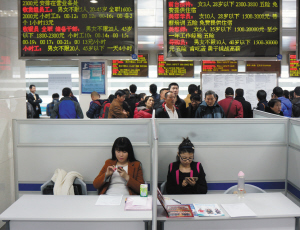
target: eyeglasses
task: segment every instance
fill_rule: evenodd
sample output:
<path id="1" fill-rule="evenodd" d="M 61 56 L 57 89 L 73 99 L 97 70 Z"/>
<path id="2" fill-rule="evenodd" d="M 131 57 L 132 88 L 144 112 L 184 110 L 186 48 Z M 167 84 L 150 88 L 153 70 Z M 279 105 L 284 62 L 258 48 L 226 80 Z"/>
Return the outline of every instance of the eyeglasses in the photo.
<path id="1" fill-rule="evenodd" d="M 180 157 L 181 160 L 184 161 L 193 161 L 194 158 L 184 158 Z"/>

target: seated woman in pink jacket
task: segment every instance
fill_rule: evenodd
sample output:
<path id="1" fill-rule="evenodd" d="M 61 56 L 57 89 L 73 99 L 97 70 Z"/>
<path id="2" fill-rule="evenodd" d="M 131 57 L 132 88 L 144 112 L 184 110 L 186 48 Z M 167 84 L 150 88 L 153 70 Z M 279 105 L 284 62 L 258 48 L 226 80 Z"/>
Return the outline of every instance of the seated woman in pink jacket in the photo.
<path id="1" fill-rule="evenodd" d="M 141 101 L 135 109 L 134 114 L 134 118 L 152 118 L 152 113 L 154 104 L 154 100 L 152 96 L 147 96 L 144 101 Z"/>

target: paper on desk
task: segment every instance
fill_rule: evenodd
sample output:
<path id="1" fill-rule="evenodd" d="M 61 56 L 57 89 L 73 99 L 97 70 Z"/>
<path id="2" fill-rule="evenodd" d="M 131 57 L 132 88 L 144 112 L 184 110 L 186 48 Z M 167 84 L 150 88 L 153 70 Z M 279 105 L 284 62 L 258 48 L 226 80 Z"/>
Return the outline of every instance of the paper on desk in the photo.
<path id="1" fill-rule="evenodd" d="M 100 195 L 95 205 L 120 205 L 122 200 L 123 195 Z"/>
<path id="2" fill-rule="evenodd" d="M 244 203 L 238 203 L 236 204 L 221 204 L 222 206 L 231 217 L 252 217 L 257 215 Z"/>
<path id="3" fill-rule="evenodd" d="M 149 197 L 133 197 L 133 204 L 131 205 L 136 206 L 146 206 L 148 198 Z"/>

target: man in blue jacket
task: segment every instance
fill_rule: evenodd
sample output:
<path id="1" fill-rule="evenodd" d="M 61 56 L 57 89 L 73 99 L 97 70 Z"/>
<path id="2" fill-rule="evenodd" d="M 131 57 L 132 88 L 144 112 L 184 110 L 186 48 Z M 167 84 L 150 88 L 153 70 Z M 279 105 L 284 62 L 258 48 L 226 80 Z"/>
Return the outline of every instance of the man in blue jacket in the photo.
<path id="1" fill-rule="evenodd" d="M 70 97 L 71 93 L 71 89 L 69 88 L 65 88 L 62 90 L 62 94 L 64 97 L 59 101 L 61 102 L 56 103 L 53 109 L 51 116 L 51 118 L 68 119 L 76 119 L 83 118 L 83 114 L 80 106 L 78 102 L 73 101 Z"/>
<path id="2" fill-rule="evenodd" d="M 292 105 L 291 101 L 287 98 L 283 97 L 283 89 L 280 87 L 275 87 L 273 90 L 273 99 L 279 99 L 281 102 L 281 111 L 282 111 L 284 116 L 289 117 L 293 116 L 292 115 Z"/>
<path id="3" fill-rule="evenodd" d="M 225 118 L 225 115 L 223 109 L 216 101 L 216 95 L 214 91 L 210 90 L 205 93 L 205 101 L 204 101 L 201 103 L 196 111 L 195 118 Z"/>

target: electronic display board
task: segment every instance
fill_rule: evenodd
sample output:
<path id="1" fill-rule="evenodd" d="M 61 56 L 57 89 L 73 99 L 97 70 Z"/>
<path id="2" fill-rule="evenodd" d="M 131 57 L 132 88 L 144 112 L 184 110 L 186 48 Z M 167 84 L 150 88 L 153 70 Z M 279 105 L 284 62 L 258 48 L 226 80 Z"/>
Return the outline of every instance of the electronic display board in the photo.
<path id="1" fill-rule="evenodd" d="M 300 77 L 300 61 L 296 59 L 296 55 L 294 55 L 290 54 L 289 57 L 289 76 L 292 77 Z"/>
<path id="2" fill-rule="evenodd" d="M 112 77 L 148 77 L 148 54 L 139 54 L 138 56 L 138 60 L 113 60 L 112 63 Z"/>
<path id="3" fill-rule="evenodd" d="M 281 61 L 247 61 L 246 64 L 246 72 L 277 72 L 280 76 L 281 70 Z"/>
<path id="4" fill-rule="evenodd" d="M 167 60 L 176 60 L 185 58 L 191 60 L 190 58 L 195 60 L 207 57 L 219 57 L 219 59 L 239 57 L 241 59 L 246 57 L 249 60 L 256 58 L 266 58 L 275 60 L 280 51 L 281 37 L 280 38 L 281 22 L 281 1 L 277 0 L 268 1 L 262 0 L 237 1 L 195 0 L 179 1 L 181 0 L 165 0 L 164 25 L 164 53 Z"/>
<path id="5" fill-rule="evenodd" d="M 20 41 L 19 48 L 20 58 L 28 59 L 36 57 L 43 58 L 90 56 L 101 56 L 101 58 L 106 56 L 123 57 L 130 57 L 137 52 L 137 37 L 135 0 L 118 1 L 104 0 L 100 0 L 96 3 L 92 3 L 87 0 L 57 0 L 53 1 L 33 0 L 19 0 L 19 31 Z"/>
<path id="6" fill-rule="evenodd" d="M 158 57 L 158 77 L 194 77 L 194 61 L 166 61 L 164 60 L 164 56 L 163 54 L 159 54 Z"/>
<path id="7" fill-rule="evenodd" d="M 204 60 L 206 61 L 202 61 L 202 72 L 237 72 L 238 70 L 238 65 L 237 61 L 212 61 Z"/>

